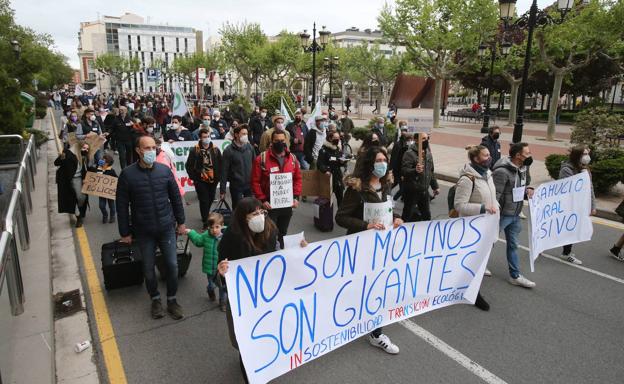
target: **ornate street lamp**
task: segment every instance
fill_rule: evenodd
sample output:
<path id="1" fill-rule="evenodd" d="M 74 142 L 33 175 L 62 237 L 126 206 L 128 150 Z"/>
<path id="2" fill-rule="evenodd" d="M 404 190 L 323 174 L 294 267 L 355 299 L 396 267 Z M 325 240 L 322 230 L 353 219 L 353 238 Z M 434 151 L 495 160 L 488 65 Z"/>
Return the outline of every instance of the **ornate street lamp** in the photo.
<path id="1" fill-rule="evenodd" d="M 332 107 L 332 92 L 333 74 L 333 70 L 337 68 L 339 60 L 339 56 L 335 56 L 330 59 L 329 57 L 325 57 L 324 60 L 325 65 L 324 65 L 326 70 L 329 70 L 330 75 L 329 78 L 329 89 L 328 108 L 331 109 Z"/>
<path id="2" fill-rule="evenodd" d="M 325 26 L 323 26 L 321 31 L 319 31 L 319 40 L 317 43 L 316 34 L 316 25 L 314 22 L 313 27 L 312 41 L 310 44 L 309 41 L 310 36 L 305 29 L 299 36 L 301 40 L 301 45 L 305 53 L 312 53 L 312 102 L 314 106 L 316 99 L 316 53 L 324 50 L 329 41 L 329 37 L 331 33 L 325 29 Z"/>
<path id="3" fill-rule="evenodd" d="M 13 51 L 17 59 L 19 60 L 21 52 L 21 46 L 18 40 L 12 40 L 10 44 L 11 44 Z"/>
<path id="4" fill-rule="evenodd" d="M 500 17 L 504 24 L 504 29 L 522 29 L 528 31 L 527 38 L 527 42 L 522 80 L 519 92 L 517 106 L 516 122 L 514 128 L 512 143 L 519 143 L 522 139 L 523 127 L 524 103 L 526 96 L 526 87 L 530 65 L 533 33 L 536 26 L 545 26 L 549 24 L 561 24 L 574 5 L 574 0 L 557 0 L 557 6 L 561 17 L 557 20 L 551 17 L 547 12 L 538 9 L 537 0 L 533 0 L 529 11 L 517 19 L 512 23 L 514 17 L 517 0 L 499 0 L 499 5 Z M 588 1 L 582 1 L 585 5 Z"/>

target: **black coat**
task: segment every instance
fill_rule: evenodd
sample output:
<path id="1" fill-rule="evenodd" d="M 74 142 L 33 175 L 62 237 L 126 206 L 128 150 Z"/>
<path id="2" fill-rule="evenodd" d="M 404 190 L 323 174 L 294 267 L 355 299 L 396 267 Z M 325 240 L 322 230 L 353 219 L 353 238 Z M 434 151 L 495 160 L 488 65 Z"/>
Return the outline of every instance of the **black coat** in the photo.
<path id="1" fill-rule="evenodd" d="M 267 116 L 264 120 L 258 115 L 250 120 L 249 126 L 251 135 L 250 136 L 251 140 L 250 142 L 252 145 L 259 146 L 262 135 L 265 131 L 272 127 L 272 124 Z M 262 124 L 263 120 L 265 124 L 263 128 Z"/>
<path id="2" fill-rule="evenodd" d="M 374 125 L 372 129 L 371 128 L 371 133 L 374 133 L 379 137 L 380 145 L 385 147 L 388 146 L 388 142 L 387 131 L 385 127 L 384 126 L 383 130 L 378 128 Z"/>
<path id="3" fill-rule="evenodd" d="M 222 158 L 220 192 L 225 193 L 227 182 L 230 182 L 230 188 L 234 187 L 238 189 L 246 188 L 250 188 L 252 167 L 255 154 L 254 150 L 250 144 L 246 144 L 240 147 L 234 143 L 225 148 Z"/>
<path id="4" fill-rule="evenodd" d="M 172 129 L 171 129 L 166 132 L 164 140 L 167 141 L 171 140 L 174 141 L 193 141 L 193 139 L 191 131 L 187 129 L 182 129 L 179 134 L 179 135 L 176 134 L 176 130 Z"/>
<path id="5" fill-rule="evenodd" d="M 326 141 L 320 150 L 317 161 L 317 168 L 320 172 L 324 173 L 329 171 L 332 175 L 332 184 L 334 188 L 343 186 L 343 176 L 342 167 L 346 162 L 346 160 L 340 160 L 343 158 L 343 154 L 341 150 L 332 144 Z"/>
<path id="6" fill-rule="evenodd" d="M 497 161 L 501 158 L 501 152 L 500 143 L 498 140 L 494 140 L 490 135 L 486 135 L 482 140 L 481 145 L 487 147 L 490 153 L 491 158 L 490 169 L 492 170 Z"/>
<path id="7" fill-rule="evenodd" d="M 75 154 L 67 149 L 63 151 L 66 157 L 62 158 L 60 154 L 54 162 L 55 166 L 59 167 L 56 172 L 58 211 L 60 213 L 67 213 L 74 214 L 76 209 L 77 201 L 76 196 L 71 184 L 73 177 L 76 172 L 78 165 L 78 160 Z"/>
<path id="8" fill-rule="evenodd" d="M 394 144 L 391 154 L 390 163 L 390 168 L 392 171 L 395 178 L 395 182 L 399 182 L 401 177 L 402 159 L 405 152 L 407 151 L 408 147 L 405 140 L 402 138 Z"/>
<path id="9" fill-rule="evenodd" d="M 123 119 L 120 115 L 116 116 L 113 125 L 113 134 L 116 141 L 120 143 L 133 143 L 133 130 L 132 125 L 129 126 L 125 125 L 132 122 L 128 113 Z"/>
<path id="10" fill-rule="evenodd" d="M 194 183 L 205 182 L 201 178 L 201 174 L 203 167 L 199 144 L 190 150 L 185 164 L 185 168 L 189 177 Z M 221 179 L 222 157 L 220 150 L 212 143 L 210 143 L 209 148 L 210 152 L 209 152 L 213 167 L 214 183 L 218 183 Z"/>
<path id="11" fill-rule="evenodd" d="M 143 168 L 137 162 L 123 169 L 119 177 L 116 194 L 116 206 L 118 214 L 118 224 L 119 232 L 122 237 L 132 234 L 136 236 L 154 234 L 173 227 L 177 224 L 183 224 L 185 220 L 184 208 L 178 186 L 171 170 L 165 165 L 158 163 L 154 163 L 152 168 Z M 130 209 L 132 217 L 132 226 L 130 222 Z"/>

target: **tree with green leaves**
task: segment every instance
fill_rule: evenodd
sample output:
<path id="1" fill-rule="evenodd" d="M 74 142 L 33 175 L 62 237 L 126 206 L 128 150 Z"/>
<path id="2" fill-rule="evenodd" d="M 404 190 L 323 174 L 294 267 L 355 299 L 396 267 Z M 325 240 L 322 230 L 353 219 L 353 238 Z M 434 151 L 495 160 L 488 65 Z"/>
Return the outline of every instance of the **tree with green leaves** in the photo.
<path id="1" fill-rule="evenodd" d="M 100 72 L 110 76 L 116 86 L 120 91 L 123 83 L 129 79 L 132 74 L 139 71 L 140 67 L 140 60 L 136 57 L 127 57 L 113 53 L 104 53 L 96 57 L 94 64 L 95 68 Z"/>
<path id="2" fill-rule="evenodd" d="M 490 0 L 397 0 L 395 6 L 386 5 L 378 19 L 382 31 L 385 37 L 396 45 L 402 44 L 406 47 L 408 57 L 415 67 L 423 71 L 435 81 L 433 113 L 434 127 L 439 127 L 439 120 L 443 85 L 445 80 L 450 79 L 459 71 L 477 57 L 477 50 L 480 43 L 495 31 L 498 20 L 498 10 L 496 4 Z"/>
<path id="3" fill-rule="evenodd" d="M 261 63 L 259 52 L 268 41 L 259 24 L 245 22 L 238 24 L 226 22 L 219 31 L 222 38 L 222 44 L 221 46 L 224 57 L 228 64 L 232 66 L 246 85 L 246 96 L 250 97 L 252 86 L 256 77 L 256 71 L 259 71 Z"/>
<path id="4" fill-rule="evenodd" d="M 541 59 L 554 77 L 554 83 L 550 99 L 547 133 L 546 140 L 553 140 L 556 128 L 556 119 L 562 85 L 565 77 L 573 71 L 589 64 L 596 54 L 605 48 L 607 41 L 604 31 L 599 26 L 608 18 L 608 13 L 600 1 L 595 0 L 587 4 L 576 8 L 563 23 L 550 25 L 538 31 L 536 35 Z"/>
<path id="5" fill-rule="evenodd" d="M 270 90 L 275 90 L 280 83 L 285 82 L 287 76 L 295 66 L 299 56 L 303 55 L 300 44 L 300 39 L 298 35 L 282 31 L 275 42 L 267 43 L 260 46 L 258 51 L 259 57 L 259 73 L 268 84 Z"/>

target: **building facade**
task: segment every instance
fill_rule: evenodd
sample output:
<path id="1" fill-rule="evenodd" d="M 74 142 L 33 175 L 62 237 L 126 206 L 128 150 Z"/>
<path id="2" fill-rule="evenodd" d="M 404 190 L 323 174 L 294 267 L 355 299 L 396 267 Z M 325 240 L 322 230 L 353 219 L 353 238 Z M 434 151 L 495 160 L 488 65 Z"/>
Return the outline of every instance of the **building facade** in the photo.
<path id="1" fill-rule="evenodd" d="M 361 31 L 355 27 L 351 27 L 344 31 L 331 34 L 331 41 L 337 46 L 343 48 L 349 48 L 367 44 L 372 45 L 378 43 L 381 51 L 387 56 L 404 53 L 406 50 L 404 46 L 394 46 L 383 41 L 383 33 L 379 30 L 365 29 Z"/>
<path id="2" fill-rule="evenodd" d="M 78 54 L 80 63 L 81 82 L 86 90 L 96 85 L 103 92 L 134 92 L 138 93 L 159 92 L 169 92 L 176 80 L 171 74 L 169 69 L 176 58 L 203 51 L 203 43 L 202 32 L 188 27 L 147 24 L 143 17 L 131 13 L 127 13 L 119 17 L 103 16 L 100 20 L 89 22 L 84 22 L 80 25 Z M 140 70 L 129 75 L 122 83 L 121 90 L 113 79 L 95 69 L 94 63 L 97 56 L 106 53 L 110 53 L 139 60 Z M 180 79 L 179 83 L 183 92 L 191 92 L 191 84 L 186 80 Z M 159 63 L 163 64 L 162 71 L 155 67 Z"/>

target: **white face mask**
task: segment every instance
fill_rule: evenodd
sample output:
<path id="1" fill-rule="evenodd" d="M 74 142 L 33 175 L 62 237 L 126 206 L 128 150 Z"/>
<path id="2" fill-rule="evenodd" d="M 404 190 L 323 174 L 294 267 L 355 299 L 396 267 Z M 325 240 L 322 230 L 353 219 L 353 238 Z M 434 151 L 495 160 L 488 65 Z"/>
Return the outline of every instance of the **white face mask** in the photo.
<path id="1" fill-rule="evenodd" d="M 177 130 L 181 127 L 180 124 L 178 124 L 174 123 L 173 125 L 172 123 L 172 128 L 176 130 Z"/>
<path id="2" fill-rule="evenodd" d="M 266 116 L 266 112 L 263 112 L 260 114 L 262 118 L 265 118 Z"/>
<path id="3" fill-rule="evenodd" d="M 210 137 L 206 138 L 204 138 L 201 140 L 204 145 L 209 145 L 211 141 Z"/>
<path id="4" fill-rule="evenodd" d="M 91 115 L 90 118 L 91 121 L 95 121 L 96 120 L 96 116 L 95 115 Z"/>
<path id="5" fill-rule="evenodd" d="M 583 155 L 581 159 L 581 163 L 584 165 L 588 165 L 591 161 L 591 159 L 590 155 Z"/>
<path id="6" fill-rule="evenodd" d="M 153 132 L 154 128 L 152 127 L 148 127 L 146 130 L 147 132 L 151 134 Z"/>
<path id="7" fill-rule="evenodd" d="M 249 138 L 248 135 L 242 135 L 244 136 L 240 136 L 240 142 L 243 144 L 247 144 L 249 142 Z"/>
<path id="8" fill-rule="evenodd" d="M 255 233 L 260 233 L 264 231 L 265 219 L 265 218 L 264 214 L 258 214 L 260 215 L 253 216 L 251 220 L 248 221 L 248 226 L 251 231 Z"/>

